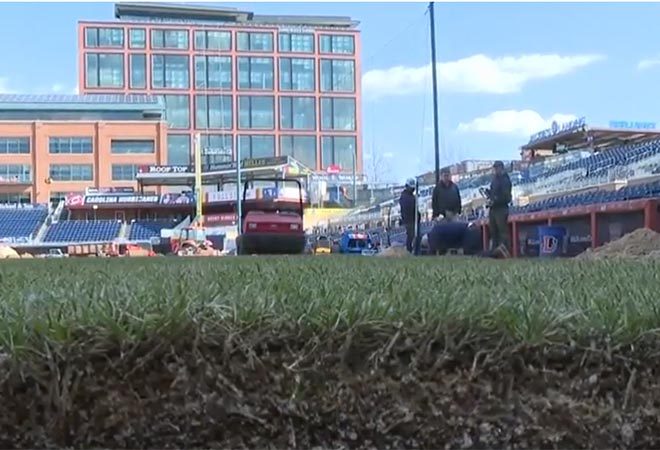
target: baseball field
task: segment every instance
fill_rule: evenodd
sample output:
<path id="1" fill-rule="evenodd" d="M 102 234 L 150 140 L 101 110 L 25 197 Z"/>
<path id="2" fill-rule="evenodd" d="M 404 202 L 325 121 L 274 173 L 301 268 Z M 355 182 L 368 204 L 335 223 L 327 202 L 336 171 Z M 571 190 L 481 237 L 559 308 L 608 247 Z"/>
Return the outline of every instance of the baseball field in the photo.
<path id="1" fill-rule="evenodd" d="M 460 258 L 280 257 L 17 260 L 0 261 L 0 447 L 154 448 L 660 448 L 660 337 L 660 263 L 653 261 L 500 261 Z"/>

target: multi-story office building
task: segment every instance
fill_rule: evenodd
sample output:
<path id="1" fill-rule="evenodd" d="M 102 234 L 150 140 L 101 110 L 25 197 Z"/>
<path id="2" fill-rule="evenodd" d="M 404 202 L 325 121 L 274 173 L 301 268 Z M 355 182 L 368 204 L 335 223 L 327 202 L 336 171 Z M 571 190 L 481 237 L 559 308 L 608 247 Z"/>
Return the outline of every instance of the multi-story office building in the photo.
<path id="1" fill-rule="evenodd" d="M 139 165 L 163 164 L 167 155 L 167 123 L 163 120 L 164 106 L 160 97 L 141 96 L 120 96 L 10 95 L 0 95 L 0 203 L 21 203 L 57 201 L 72 193 L 83 193 L 87 188 L 136 187 L 135 174 Z"/>
<path id="2" fill-rule="evenodd" d="M 79 22 L 79 86 L 83 93 L 137 93 L 162 95 L 166 105 L 166 115 L 169 126 L 167 164 L 188 164 L 191 160 L 194 133 L 201 133 L 205 163 L 235 158 L 238 149 L 243 159 L 279 155 L 290 155 L 313 170 L 322 171 L 331 166 L 339 166 L 344 172 L 352 172 L 354 163 L 361 174 L 360 68 L 359 63 L 360 47 L 357 23 L 348 17 L 266 16 L 233 9 L 201 6 L 120 3 L 115 6 L 116 22 Z"/>

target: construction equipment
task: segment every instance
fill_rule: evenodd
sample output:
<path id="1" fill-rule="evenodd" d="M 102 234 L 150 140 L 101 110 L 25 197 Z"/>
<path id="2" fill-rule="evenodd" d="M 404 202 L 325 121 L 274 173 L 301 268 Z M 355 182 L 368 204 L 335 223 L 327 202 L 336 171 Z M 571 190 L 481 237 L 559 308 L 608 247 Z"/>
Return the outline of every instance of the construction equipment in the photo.
<path id="1" fill-rule="evenodd" d="M 302 184 L 299 180 L 288 178 L 257 178 L 245 182 L 241 202 L 241 220 L 242 226 L 241 233 L 237 240 L 237 254 L 300 254 L 304 252 L 306 244 L 306 239 L 303 227 L 304 199 Z M 262 188 L 263 197 L 255 199 L 246 199 L 249 185 L 254 182 L 275 182 L 275 188 Z M 297 187 L 297 199 L 289 198 L 279 198 L 279 187 L 285 183 L 295 183 Z"/>
<path id="2" fill-rule="evenodd" d="M 327 236 L 319 236 L 316 240 L 313 246 L 313 254 L 317 255 L 324 254 L 330 254 L 332 251 L 332 243 Z"/>
<path id="3" fill-rule="evenodd" d="M 217 254 L 211 241 L 207 239 L 205 228 L 197 225 L 173 230 L 170 239 L 171 251 L 178 256 L 213 256 Z"/>
<path id="4" fill-rule="evenodd" d="M 349 230 L 343 233 L 340 241 L 339 248 L 340 253 L 345 254 L 349 254 L 372 255 L 378 252 L 369 233 L 360 233 Z"/>

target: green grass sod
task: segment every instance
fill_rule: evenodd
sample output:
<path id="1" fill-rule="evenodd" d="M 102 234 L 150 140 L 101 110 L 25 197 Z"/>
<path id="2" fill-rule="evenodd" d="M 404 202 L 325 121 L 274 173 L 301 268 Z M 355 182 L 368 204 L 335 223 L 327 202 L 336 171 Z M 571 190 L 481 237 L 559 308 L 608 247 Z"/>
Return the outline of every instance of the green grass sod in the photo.
<path id="1" fill-rule="evenodd" d="M 552 447 L 619 448 L 660 446 L 660 383 L 656 382 L 660 349 L 660 265 L 650 262 L 498 261 L 461 258 L 290 257 L 12 260 L 0 261 L 0 447 L 128 447 L 337 448 Z"/>

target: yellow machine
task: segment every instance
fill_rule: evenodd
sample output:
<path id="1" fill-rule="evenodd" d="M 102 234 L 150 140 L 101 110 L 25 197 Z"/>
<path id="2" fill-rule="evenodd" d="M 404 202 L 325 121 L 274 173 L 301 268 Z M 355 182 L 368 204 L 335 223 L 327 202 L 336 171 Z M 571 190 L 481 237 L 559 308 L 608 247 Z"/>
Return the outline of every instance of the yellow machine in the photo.
<path id="1" fill-rule="evenodd" d="M 319 236 L 316 241 L 313 248 L 313 252 L 315 255 L 324 254 L 330 254 L 332 249 L 332 245 L 331 240 L 324 236 Z"/>

